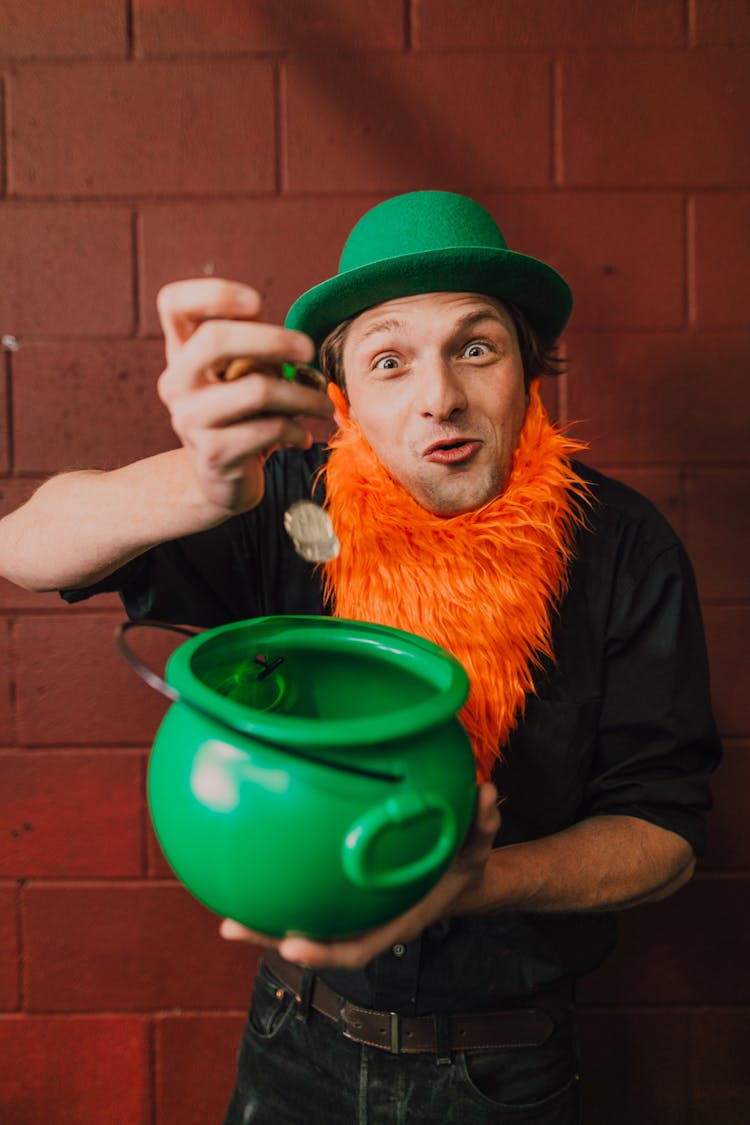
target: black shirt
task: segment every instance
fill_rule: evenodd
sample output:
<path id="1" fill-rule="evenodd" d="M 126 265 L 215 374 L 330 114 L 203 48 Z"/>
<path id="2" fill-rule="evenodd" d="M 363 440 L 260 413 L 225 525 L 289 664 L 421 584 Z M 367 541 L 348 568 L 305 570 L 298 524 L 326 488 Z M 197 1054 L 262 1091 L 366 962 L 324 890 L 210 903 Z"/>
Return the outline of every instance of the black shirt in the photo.
<path id="1" fill-rule="evenodd" d="M 720 748 L 711 710 L 703 628 L 692 569 L 678 538 L 652 505 L 632 490 L 580 464 L 576 470 L 592 486 L 595 502 L 578 540 L 567 592 L 554 621 L 555 661 L 535 673 L 535 692 L 527 699 L 524 721 L 512 735 L 493 778 L 504 800 L 498 846 L 544 837 L 592 815 L 617 814 L 639 817 L 683 836 L 700 855 L 704 842 L 703 814 L 710 806 L 708 776 L 720 757 Z M 129 616 L 210 627 L 266 614 L 326 613 L 317 571 L 297 556 L 283 528 L 283 512 L 294 500 L 311 495 L 314 475 L 325 457 L 321 447 L 306 452 L 284 451 L 268 460 L 266 496 L 259 507 L 212 530 L 155 547 L 96 586 L 62 594 L 70 602 L 104 591 L 119 590 Z M 552 913 L 500 912 L 434 924 L 416 941 L 378 957 L 361 972 L 326 972 L 321 975 L 338 991 L 360 1005 L 407 1014 L 488 1008 L 595 969 L 615 944 L 615 919 L 611 913 Z"/>

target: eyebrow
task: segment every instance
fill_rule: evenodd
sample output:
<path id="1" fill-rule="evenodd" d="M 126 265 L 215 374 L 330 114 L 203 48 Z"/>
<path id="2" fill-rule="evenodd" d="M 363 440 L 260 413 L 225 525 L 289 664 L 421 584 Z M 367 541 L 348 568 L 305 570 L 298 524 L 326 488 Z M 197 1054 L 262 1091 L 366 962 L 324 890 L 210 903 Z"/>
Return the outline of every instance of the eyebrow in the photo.
<path id="1" fill-rule="evenodd" d="M 501 314 L 499 309 L 491 305 L 484 305 L 479 308 L 467 313 L 458 320 L 453 327 L 454 333 L 460 333 L 480 322 L 489 319 L 493 320 L 507 330 L 510 330 Z M 405 323 L 397 317 L 387 317 L 373 322 L 362 332 L 358 345 L 362 344 L 372 336 L 384 331 L 397 332 L 403 329 Z"/>
<path id="2" fill-rule="evenodd" d="M 482 321 L 490 319 L 501 325 L 507 331 L 509 327 L 505 317 L 501 313 L 499 309 L 491 305 L 486 305 L 472 311 L 459 319 L 454 326 L 454 331 L 458 333 L 467 329 Z"/>
<path id="3" fill-rule="evenodd" d="M 367 339 L 376 334 L 385 331 L 392 331 L 396 332 L 403 328 L 403 322 L 397 318 L 386 318 L 375 321 L 362 332 L 359 343 L 363 343 Z"/>

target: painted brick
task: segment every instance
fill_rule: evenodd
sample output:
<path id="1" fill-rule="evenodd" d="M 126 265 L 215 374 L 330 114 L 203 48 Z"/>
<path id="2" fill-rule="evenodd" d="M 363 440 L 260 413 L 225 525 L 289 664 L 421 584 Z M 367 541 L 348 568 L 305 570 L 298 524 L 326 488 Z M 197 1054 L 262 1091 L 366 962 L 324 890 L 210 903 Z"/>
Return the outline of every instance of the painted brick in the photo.
<path id="1" fill-rule="evenodd" d="M 268 61 L 208 60 L 200 65 L 192 62 L 83 64 L 64 68 L 33 64 L 20 70 L 13 79 L 10 121 L 9 191 L 29 196 L 52 195 L 62 196 L 180 194 L 271 191 L 275 184 L 275 149 L 272 68 Z"/>
<path id="2" fill-rule="evenodd" d="M 9 404 L 7 396 L 7 378 L 5 372 L 5 363 L 0 351 L 0 472 L 7 472 L 10 468 L 10 431 Z"/>
<path id="3" fill-rule="evenodd" d="M 750 150 L 745 143 L 747 118 L 750 110 L 750 76 L 745 52 L 737 50 L 708 49 L 698 52 L 606 52 L 565 57 L 563 64 L 562 127 L 563 183 L 581 185 L 729 186 L 746 184 L 750 176 Z"/>
<path id="4" fill-rule="evenodd" d="M 144 1011 L 176 1008 L 245 1011 L 260 951 L 252 947 L 224 941 L 218 935 L 218 919 L 177 885 L 57 884 L 33 883 L 26 886 L 23 902 L 26 964 L 25 995 L 29 1011 Z"/>
<path id="5" fill-rule="evenodd" d="M 707 869 L 750 869 L 750 835 L 747 831 L 747 795 L 750 790 L 750 743 L 746 740 L 729 740 L 725 743 L 723 760 L 712 781 L 714 808 L 708 820 L 708 841 L 706 854 L 701 866 Z"/>
<path id="6" fill-rule="evenodd" d="M 720 878 L 706 875 L 695 879 L 691 884 L 666 901 L 622 912 L 619 923 L 620 933 L 618 948 L 602 968 L 582 981 L 577 993 L 579 1002 L 584 1005 L 619 1004 L 636 1005 L 740 1005 L 750 1003 L 750 972 L 746 952 L 746 935 L 750 926 L 750 881 L 744 877 Z"/>
<path id="7" fill-rule="evenodd" d="M 722 733 L 726 735 L 739 735 L 750 733 L 750 700 L 747 693 L 747 685 L 750 680 L 750 655 L 747 644 L 748 631 L 750 627 L 750 607 L 743 605 L 707 605 L 703 609 L 711 668 L 714 703 L 717 722 Z"/>
<path id="8" fill-rule="evenodd" d="M 12 667 L 10 621 L 0 618 L 0 746 L 10 744 L 15 741 L 15 716 L 13 708 L 12 691 Z"/>
<path id="9" fill-rule="evenodd" d="M 45 0 L 3 0 L 0 16 L 0 57 L 23 59 L 48 57 L 53 58 L 124 56 L 127 48 L 126 11 L 122 0 L 62 0 L 52 6 Z"/>
<path id="10" fill-rule="evenodd" d="M 496 217 L 511 248 L 545 260 L 565 277 L 574 293 L 573 327 L 678 327 L 684 318 L 684 270 L 683 201 L 676 193 L 570 192 L 566 191 L 512 193 L 485 195 L 482 200 Z M 644 269 L 643 247 L 648 246 L 648 269 Z"/>
<path id="11" fill-rule="evenodd" d="M 626 484 L 648 498 L 659 510 L 679 535 L 683 534 L 684 525 L 681 495 L 682 491 L 681 476 L 677 469 L 646 469 L 630 466 L 619 467 L 614 466 L 608 471 L 610 475 Z"/>
<path id="12" fill-rule="evenodd" d="M 5 1011 L 17 1008 L 19 1003 L 18 949 L 17 918 L 17 889 L 15 885 L 2 883 L 0 887 L 0 1010 Z"/>
<path id="13" fill-rule="evenodd" d="M 0 850 L 0 875 L 26 878 L 34 876 L 134 876 L 142 873 L 142 755 L 136 754 L 25 753 L 0 755 L 0 790 L 3 794 L 3 846 Z"/>
<path id="14" fill-rule="evenodd" d="M 204 1125 L 222 1120 L 233 1088 L 238 1045 L 245 1022 L 245 1016 L 187 1016 L 156 1018 L 156 1119 L 160 1125 Z"/>
<path id="15" fill-rule="evenodd" d="M 746 1011 L 705 1011 L 694 1015 L 691 1021 L 691 1125 L 731 1125 L 745 1120 L 750 1099 L 750 1071 L 747 1062 L 750 1052 L 750 1014 Z"/>
<path id="16" fill-rule="evenodd" d="M 542 401 L 551 419 L 557 422 L 560 418 L 561 408 L 561 394 L 562 380 L 564 376 L 559 377 L 543 378 L 540 389 Z"/>
<path id="17" fill-rule="evenodd" d="M 750 511 L 750 468 L 706 469 L 686 473 L 686 542 L 696 570 L 700 592 L 704 598 L 727 599 L 750 599 L 750 577 L 747 561 L 750 556 L 750 527 L 738 514 Z"/>
<path id="18" fill-rule="evenodd" d="M 210 274 L 245 281 L 258 289 L 265 296 L 265 318 L 280 323 L 294 299 L 306 289 L 336 272 L 340 251 L 352 225 L 376 199 L 322 197 L 309 199 L 261 199 L 232 203 L 212 202 L 176 205 L 145 205 L 141 211 L 141 302 L 146 332 L 160 332 L 155 302 L 159 287 L 175 279 Z"/>
<path id="19" fill-rule="evenodd" d="M 746 326 L 748 322 L 748 294 L 750 290 L 750 193 L 722 193 L 698 194 L 693 202 L 695 280 L 694 285 L 695 319 L 698 326 Z"/>
<path id="20" fill-rule="evenodd" d="M 6 142 L 3 136 L 3 142 L 0 146 L 0 183 L 5 183 L 6 179 Z M 5 81 L 3 73 L 0 70 L 0 110 L 3 114 L 3 120 L 6 120 L 6 110 L 5 105 L 6 101 L 5 94 Z"/>
<path id="21" fill-rule="evenodd" d="M 76 468 L 113 468 L 166 449 L 174 448 L 178 443 L 164 408 L 156 396 L 156 380 L 164 365 L 163 345 L 158 341 L 131 340 L 122 342 L 30 344 L 17 353 L 13 378 L 14 446 L 16 470 L 40 474 Z"/>
<path id="22" fill-rule="evenodd" d="M 725 44 L 738 44 L 750 42 L 750 10 L 743 0 L 692 0 L 693 18 L 693 38 L 695 43 L 708 45 Z"/>
<path id="23" fill-rule="evenodd" d="M 134 324 L 131 274 L 132 268 L 132 244 L 131 221 L 127 207 L 0 203 L 0 275 L 13 278 L 13 284 L 0 287 L 0 323 L 2 330 L 20 337 L 38 335 L 51 337 L 130 335 Z"/>
<path id="24" fill-rule="evenodd" d="M 603 46 L 678 45 L 683 42 L 682 7 L 678 0 L 668 0 L 656 5 L 645 0 L 635 3 L 619 0 L 592 5 L 584 0 L 571 0 L 563 6 L 554 0 L 472 0 L 470 15 L 461 0 L 420 0 L 416 10 L 414 40 L 418 47 L 428 50 L 538 49 L 544 47 L 569 47 L 574 49 Z"/>
<path id="25" fill-rule="evenodd" d="M 502 187 L 542 186 L 550 182 L 550 72 L 548 60 L 542 56 L 442 55 L 429 57 L 372 53 L 354 57 L 321 57 L 314 66 L 293 59 L 288 66 L 286 97 L 287 112 L 285 182 L 294 192 L 364 192 L 397 191 L 428 185 L 450 189 L 490 190 Z"/>
<path id="26" fill-rule="evenodd" d="M 579 1016 L 586 1120 L 614 1125 L 682 1125 L 690 1119 L 688 1076 L 690 1039 L 689 1018 L 681 1014 L 642 1011 L 636 1012 L 583 1012 Z"/>
<path id="27" fill-rule="evenodd" d="M 30 609 L 38 611 L 48 611 L 61 610 L 66 613 L 72 610 L 85 611 L 87 607 L 82 603 L 75 607 L 69 607 L 64 604 L 57 593 L 40 594 L 25 590 L 4 579 L 0 579 L 0 611 L 7 610 Z M 26 477 L 10 478 L 0 479 L 0 519 L 25 503 L 41 483 L 41 479 Z M 121 609 L 119 600 L 116 595 L 101 595 L 97 601 L 97 608 Z"/>
<path id="28" fill-rule="evenodd" d="M 77 614 L 71 617 L 34 616 L 20 619 L 17 624 L 17 700 L 20 743 L 24 745 L 82 745 L 150 743 L 166 706 L 160 696 L 146 687 L 117 653 L 113 635 L 116 618 Z M 150 632 L 137 642 L 138 651 L 148 660 L 153 657 L 155 667 L 164 668 L 154 654 L 164 650 L 152 646 L 165 643 Z"/>
<path id="29" fill-rule="evenodd" d="M 149 817 L 147 825 L 146 838 L 147 872 L 150 877 L 160 879 L 174 879 L 175 877 L 170 866 L 163 853 Z"/>
<path id="30" fill-rule="evenodd" d="M 729 332 L 674 333 L 575 333 L 567 341 L 571 358 L 568 385 L 568 419 L 581 421 L 573 433 L 591 442 L 591 459 L 605 465 L 677 463 L 704 464 L 708 462 L 744 461 L 747 456 L 747 428 L 745 412 L 737 407 L 746 398 L 749 334 Z"/>
<path id="31" fill-rule="evenodd" d="M 28 1018 L 19 1016 L 0 1018 L 0 1050 L 3 1060 L 3 1072 L 0 1078 L 0 1097 L 5 1121 L 10 1125 L 47 1125 L 53 1107 L 55 1125 L 145 1125 L 150 1121 L 147 1057 L 148 1033 L 146 1020 L 129 1017 L 106 1017 Z"/>
<path id="32" fill-rule="evenodd" d="M 294 0 L 233 0 L 135 0 L 134 19 L 136 49 L 139 55 L 168 54 L 232 54 L 249 51 L 261 52 L 330 50 L 337 42 L 344 50 L 361 45 L 371 49 L 404 47 L 405 21 L 403 0 L 361 0 L 356 4 L 341 0 L 324 4 L 302 4 Z"/>

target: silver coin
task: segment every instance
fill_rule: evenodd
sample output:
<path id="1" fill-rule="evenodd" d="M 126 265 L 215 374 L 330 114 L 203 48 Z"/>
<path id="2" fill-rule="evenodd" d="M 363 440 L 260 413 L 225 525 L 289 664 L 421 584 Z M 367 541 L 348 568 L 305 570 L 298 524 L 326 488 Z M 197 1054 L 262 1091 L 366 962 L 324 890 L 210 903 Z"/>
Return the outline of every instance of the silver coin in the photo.
<path id="1" fill-rule="evenodd" d="M 292 504 L 284 515 L 284 527 L 293 542 L 295 550 L 305 560 L 315 562 L 326 562 L 338 556 L 340 545 L 328 514 L 322 507 L 310 500 L 301 500 Z"/>

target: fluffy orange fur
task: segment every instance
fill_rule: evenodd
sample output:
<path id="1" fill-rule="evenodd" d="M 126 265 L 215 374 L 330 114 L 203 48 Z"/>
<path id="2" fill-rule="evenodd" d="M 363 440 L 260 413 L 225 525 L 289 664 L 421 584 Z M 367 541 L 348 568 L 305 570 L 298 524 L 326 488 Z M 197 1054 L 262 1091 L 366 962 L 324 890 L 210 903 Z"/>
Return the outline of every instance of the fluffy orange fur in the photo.
<path id="1" fill-rule="evenodd" d="M 533 690 L 532 667 L 544 658 L 553 659 L 551 617 L 564 591 L 576 529 L 583 521 L 587 487 L 569 465 L 569 458 L 584 447 L 551 424 L 542 403 L 537 379 L 530 388 L 530 399 L 510 477 L 504 492 L 478 510 L 445 519 L 424 510 L 384 469 L 348 412 L 338 388 L 331 388 L 341 422 L 327 467 L 327 507 L 341 545 L 340 556 L 324 566 L 325 590 L 336 616 L 384 624 L 415 633 L 443 646 L 463 664 L 471 680 L 471 692 L 460 716 L 473 744 L 479 780 L 487 780 L 511 731 L 523 715 L 526 695 Z"/>

